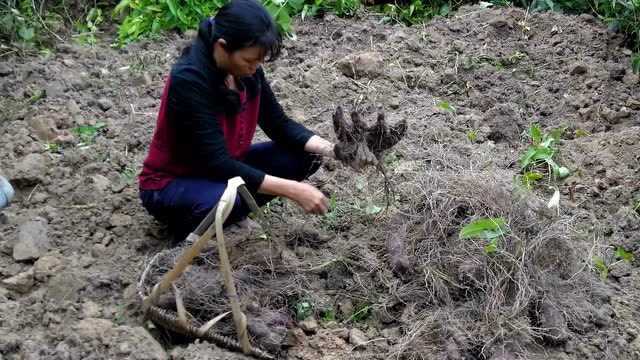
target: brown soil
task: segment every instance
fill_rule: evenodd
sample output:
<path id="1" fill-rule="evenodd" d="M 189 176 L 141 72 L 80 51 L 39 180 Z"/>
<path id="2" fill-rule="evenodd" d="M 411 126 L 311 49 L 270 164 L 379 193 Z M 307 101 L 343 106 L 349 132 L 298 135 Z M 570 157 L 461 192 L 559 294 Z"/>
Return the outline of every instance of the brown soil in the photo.
<path id="1" fill-rule="evenodd" d="M 252 330 L 266 338 L 289 332 L 281 356 L 290 359 L 437 359 L 640 359 L 640 275 L 637 262 L 616 261 L 613 247 L 622 247 L 640 257 L 640 218 L 634 207 L 640 197 L 640 97 L 638 76 L 629 72 L 630 52 L 620 46 L 622 39 L 590 16 L 566 16 L 553 13 L 529 14 L 515 8 L 488 9 L 472 6 L 419 28 L 384 25 L 375 16 L 363 14 L 353 20 L 329 16 L 297 23 L 297 41 L 287 40 L 282 58 L 265 69 L 286 113 L 329 139 L 335 139 L 332 117 L 337 107 L 356 108 L 367 120 L 382 108 L 390 125 L 406 122 L 406 134 L 382 159 L 395 192 L 392 207 L 385 209 L 384 181 L 373 168 L 359 172 L 328 160 L 310 181 L 334 198 L 332 211 L 324 217 L 307 216 L 289 201 L 275 201 L 265 208 L 269 240 L 286 244 L 286 251 L 275 251 L 260 233 L 241 238 L 229 247 L 244 305 L 261 326 Z M 148 148 L 166 72 L 188 39 L 172 35 L 156 41 L 144 41 L 118 51 L 107 45 L 113 38 L 107 35 L 95 48 L 61 43 L 49 57 L 5 58 L 0 66 L 0 170 L 17 188 L 16 200 L 0 217 L 0 359 L 163 359 L 229 359 L 245 357 L 203 342 L 191 343 L 143 320 L 135 288 L 148 259 L 167 248 L 169 236 L 140 206 L 135 177 Z M 528 144 L 523 134 L 534 120 L 545 130 L 565 126 L 558 161 L 573 174 L 557 185 L 561 193 L 560 213 L 545 207 L 554 190 L 544 184 L 524 193 L 514 190 L 519 156 Z M 505 216 L 511 230 L 496 256 L 487 256 L 481 240 L 457 239 L 461 226 L 479 216 Z M 293 316 L 300 304 L 310 304 L 312 320 L 300 325 Z M 75 127 L 99 124 L 93 141 L 72 134 Z M 610 267 L 607 280 L 601 280 L 592 260 L 599 255 Z M 224 311 L 224 294 L 219 285 L 209 311 Z M 200 269 L 215 273 L 215 264 L 199 263 L 189 275 L 196 279 Z M 231 321 L 219 324 L 219 331 L 232 335 Z M 208 286 L 220 283 L 217 273 Z"/>

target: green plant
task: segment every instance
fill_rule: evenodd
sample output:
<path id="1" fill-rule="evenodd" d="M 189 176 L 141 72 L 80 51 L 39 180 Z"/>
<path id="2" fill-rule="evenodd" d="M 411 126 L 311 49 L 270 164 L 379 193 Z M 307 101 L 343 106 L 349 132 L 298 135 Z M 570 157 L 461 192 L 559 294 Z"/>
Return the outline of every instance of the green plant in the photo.
<path id="1" fill-rule="evenodd" d="M 549 175 L 556 179 L 561 179 L 567 177 L 570 173 L 566 167 L 558 165 L 554 159 L 557 153 L 557 144 L 564 129 L 555 129 L 547 133 L 543 134 L 539 126 L 535 123 L 531 125 L 527 134 L 530 140 L 530 144 L 525 152 L 519 159 L 521 170 L 525 176 L 522 177 L 522 183 L 528 188 L 540 178 L 536 169 L 542 165 L 547 167 L 549 171 Z"/>
<path id="2" fill-rule="evenodd" d="M 507 225 L 504 219 L 500 217 L 496 218 L 483 218 L 477 219 L 464 226 L 459 233 L 459 238 L 461 239 L 480 238 L 488 241 L 488 244 L 484 246 L 484 252 L 488 255 L 494 253 L 498 250 L 498 239 L 505 236 L 509 230 Z"/>
<path id="3" fill-rule="evenodd" d="M 595 269 L 599 274 L 600 277 L 603 281 L 607 279 L 608 275 L 612 268 L 621 262 L 625 262 L 630 263 L 635 260 L 634 256 L 632 252 L 627 250 L 621 246 L 615 246 L 617 247 L 609 247 L 607 253 L 610 254 L 605 257 L 610 260 L 606 262 L 603 257 L 598 256 L 594 256 L 592 259 L 593 265 Z M 615 248 L 615 250 L 611 256 L 611 252 Z"/>
<path id="4" fill-rule="evenodd" d="M 196 28 L 200 21 L 216 14 L 219 9 L 226 4 L 228 0 L 121 0 L 114 10 L 112 16 L 124 18 L 118 30 L 119 46 L 135 40 L 156 35 L 163 31 L 177 29 L 182 32 Z M 306 16 L 313 16 L 320 10 L 329 7 L 335 8 L 338 13 L 350 14 L 355 4 L 359 4 L 358 0 L 337 0 L 333 2 L 322 0 L 314 0 L 308 4 L 306 0 L 260 0 L 272 16 L 282 34 L 293 37 L 292 17 L 299 14 Z"/>
<path id="5" fill-rule="evenodd" d="M 365 214 L 371 216 L 371 215 L 375 215 L 379 213 L 383 210 L 383 208 L 368 201 L 367 205 L 365 206 L 363 210 Z"/>
<path id="6" fill-rule="evenodd" d="M 79 138 L 80 142 L 77 146 L 85 146 L 89 144 L 93 143 L 98 134 L 107 127 L 105 123 L 97 123 L 94 125 L 86 125 L 78 126 L 72 129 L 72 132 Z"/>
<path id="7" fill-rule="evenodd" d="M 469 141 L 473 143 L 474 142 L 477 140 L 477 136 L 478 136 L 477 130 L 469 130 L 468 132 L 467 130 L 466 136 Z"/>
<path id="8" fill-rule="evenodd" d="M 537 171 L 528 171 L 523 174 L 521 180 L 522 184 L 528 189 L 532 189 L 535 184 L 545 176 L 541 173 Z"/>
<path id="9" fill-rule="evenodd" d="M 321 321 L 324 322 L 329 322 L 336 321 L 336 314 L 334 309 L 332 308 L 328 308 L 330 309 L 323 310 L 320 315 L 321 317 Z"/>
<path id="10" fill-rule="evenodd" d="M 598 272 L 600 276 L 600 277 L 603 281 L 607 279 L 609 270 L 609 268 L 601 257 L 595 256 L 592 260 L 595 268 Z"/>
<path id="11" fill-rule="evenodd" d="M 576 129 L 574 132 L 574 136 L 577 138 L 590 136 L 591 134 L 591 133 L 583 129 Z"/>
<path id="12" fill-rule="evenodd" d="M 113 314 L 113 322 L 118 325 L 124 325 L 126 322 L 128 315 L 128 310 L 126 304 L 118 304 L 114 313 Z"/>
<path id="13" fill-rule="evenodd" d="M 202 19 L 213 15 L 227 2 L 224 0 L 121 0 L 112 13 L 113 17 L 125 16 L 118 30 L 118 36 L 120 45 L 145 37 L 156 35 L 165 30 L 176 29 L 183 31 L 195 28 Z"/>
<path id="14" fill-rule="evenodd" d="M 306 300 L 303 300 L 296 302 L 294 308 L 296 319 L 300 321 L 305 319 L 312 315 L 313 313 L 314 306 L 313 305 L 310 301 Z"/>
<path id="15" fill-rule="evenodd" d="M 278 211 L 274 211 L 274 208 L 283 206 L 284 204 L 281 198 L 280 197 L 276 197 L 270 201 L 265 205 L 263 207 L 263 213 L 267 216 Z M 255 219 L 255 215 L 252 213 L 253 218 Z"/>
<path id="16" fill-rule="evenodd" d="M 97 41 L 95 34 L 97 33 L 99 25 L 101 25 L 104 20 L 102 11 L 100 8 L 92 7 L 89 11 L 83 21 L 77 21 L 75 25 L 76 29 L 79 33 L 76 37 L 76 41 L 82 44 L 91 45 L 95 45 Z"/>
<path id="17" fill-rule="evenodd" d="M 354 215 L 354 206 L 344 201 L 338 200 L 334 194 L 332 194 L 329 199 L 329 207 L 327 212 L 322 218 L 321 223 L 328 229 L 334 231 L 339 231 L 349 226 L 350 219 L 352 219 Z"/>
<path id="18" fill-rule="evenodd" d="M 345 17 L 346 16 L 351 16 L 355 15 L 356 11 L 362 6 L 359 0 L 337 0 L 333 2 L 328 1 L 326 7 L 334 11 L 336 15 Z"/>
<path id="19" fill-rule="evenodd" d="M 362 322 L 369 318 L 372 312 L 372 305 L 367 303 L 363 303 L 356 306 L 355 306 L 353 314 L 345 321 L 347 322 Z"/>
<path id="20" fill-rule="evenodd" d="M 26 45 L 34 45 L 37 40 L 37 34 L 41 27 L 34 14 L 30 2 L 22 0 L 17 2 L 9 2 L 7 7 L 2 8 L 0 20 L 0 33 L 4 39 L 10 42 L 18 41 Z"/>
<path id="21" fill-rule="evenodd" d="M 615 251 L 614 256 L 618 259 L 630 263 L 634 261 L 634 256 L 632 252 L 628 251 L 622 247 L 618 246 Z"/>
<path id="22" fill-rule="evenodd" d="M 441 101 L 436 104 L 436 106 L 441 110 L 449 113 L 453 113 L 456 111 L 455 109 L 449 102 L 445 101 Z"/>
<path id="23" fill-rule="evenodd" d="M 61 153 L 62 148 L 60 144 L 56 143 L 51 143 L 50 141 L 49 143 L 45 143 L 43 146 L 45 151 L 49 152 L 50 153 Z"/>
<path id="24" fill-rule="evenodd" d="M 635 52 L 637 53 L 634 53 L 631 59 L 631 66 L 634 73 L 639 74 L 640 74 L 640 52 Z"/>
<path id="25" fill-rule="evenodd" d="M 42 89 L 35 89 L 30 97 L 28 98 L 27 103 L 31 105 L 35 104 L 37 102 L 42 99 L 46 97 L 46 91 Z"/>
<path id="26" fill-rule="evenodd" d="M 263 0 L 263 3 L 274 19 L 280 32 L 286 35 L 293 36 L 292 22 L 291 17 L 299 13 L 303 10 L 305 0 Z"/>
<path id="27" fill-rule="evenodd" d="M 135 168 L 134 168 L 127 166 L 126 168 L 121 171 L 120 176 L 123 181 L 127 184 L 131 184 L 135 181 L 136 175 L 137 174 Z"/>
<path id="28" fill-rule="evenodd" d="M 56 33 L 64 30 L 65 19 L 71 19 L 67 8 L 58 1 L 49 2 L 42 0 L 4 0 L 0 6 L 0 40 L 3 44 L 0 48 L 2 52 L 36 53 L 36 51 L 46 53 L 53 36 L 62 42 L 62 38 Z M 61 16 L 62 11 L 66 13 L 66 17 Z"/>

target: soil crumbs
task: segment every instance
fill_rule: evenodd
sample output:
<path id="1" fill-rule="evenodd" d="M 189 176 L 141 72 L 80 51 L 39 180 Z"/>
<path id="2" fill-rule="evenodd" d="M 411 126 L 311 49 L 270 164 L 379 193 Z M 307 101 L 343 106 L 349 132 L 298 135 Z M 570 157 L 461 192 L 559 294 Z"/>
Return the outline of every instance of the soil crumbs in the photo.
<path id="1" fill-rule="evenodd" d="M 612 251 L 620 247 L 640 258 L 640 220 L 637 207 L 640 196 L 640 97 L 638 76 L 629 71 L 630 52 L 621 47 L 622 38 L 588 15 L 530 14 L 515 8 L 486 9 L 468 5 L 451 17 L 414 28 L 386 25 L 366 13 L 353 20 L 329 16 L 297 23 L 297 41 L 286 40 L 283 57 L 265 67 L 273 88 L 287 113 L 327 138 L 335 139 L 331 116 L 338 106 L 361 111 L 368 120 L 381 108 L 390 124 L 406 122 L 405 136 L 383 159 L 394 190 L 392 206 L 386 207 L 385 181 L 375 169 L 357 173 L 328 159 L 310 181 L 332 197 L 331 211 L 324 217 L 306 216 L 292 203 L 278 199 L 265 207 L 267 234 L 252 233 L 233 243 L 230 250 L 244 305 L 258 325 L 251 329 L 254 342 L 286 359 L 640 359 L 640 274 L 637 261 L 617 261 Z M 154 255 L 167 248 L 169 234 L 139 205 L 136 178 L 151 138 L 167 70 L 190 38 L 175 35 L 118 50 L 109 47 L 109 37 L 95 48 L 61 43 L 48 58 L 5 59 L 0 76 L 2 98 L 0 171 L 16 186 L 17 198 L 0 216 L 0 359 L 240 359 L 246 357 L 201 341 L 189 342 L 143 319 L 135 289 L 141 273 Z M 545 130 L 564 127 L 558 162 L 572 171 L 558 186 L 561 195 L 560 210 L 546 208 L 554 189 L 542 185 L 529 192 L 517 190 L 518 158 L 527 145 L 522 135 L 534 120 Z M 504 216 L 509 229 L 493 254 L 482 240 L 457 238 L 461 227 L 473 218 Z M 201 311 L 203 317 L 213 318 L 226 308 L 214 260 L 195 265 L 179 285 L 184 291 L 203 265 L 217 276 L 208 285 L 216 299 Z M 604 281 L 593 260 L 599 256 L 608 270 Z M 220 322 L 219 331 L 233 336 L 231 321 Z"/>

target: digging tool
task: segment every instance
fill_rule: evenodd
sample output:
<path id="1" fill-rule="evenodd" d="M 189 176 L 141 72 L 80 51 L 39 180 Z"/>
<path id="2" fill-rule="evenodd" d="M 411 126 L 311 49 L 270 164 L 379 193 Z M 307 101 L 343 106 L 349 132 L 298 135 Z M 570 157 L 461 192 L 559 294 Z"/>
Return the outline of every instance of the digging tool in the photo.
<path id="1" fill-rule="evenodd" d="M 261 212 L 242 179 L 238 176 L 228 180 L 228 185 L 217 205 L 213 207 L 196 229 L 188 235 L 186 241 L 192 243 L 180 256 L 172 269 L 163 276 L 159 283 L 155 285 L 150 295 L 143 300 L 143 311 L 145 312 L 157 302 L 158 298 L 172 286 L 173 282 L 181 276 L 185 270 L 200 253 L 214 234 L 216 235 L 221 269 L 223 275 L 228 298 L 231 304 L 233 317 L 239 342 L 244 353 L 249 354 L 252 350 L 248 337 L 246 318 L 240 307 L 239 300 L 236 292 L 223 233 L 223 224 L 231 212 L 238 192 L 254 213 L 260 218 Z"/>

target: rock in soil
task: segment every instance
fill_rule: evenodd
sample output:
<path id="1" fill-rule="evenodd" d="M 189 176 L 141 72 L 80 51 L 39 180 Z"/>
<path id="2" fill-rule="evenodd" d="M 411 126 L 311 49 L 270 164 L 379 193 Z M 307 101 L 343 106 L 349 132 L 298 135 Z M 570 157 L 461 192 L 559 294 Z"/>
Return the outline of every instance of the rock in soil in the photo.
<path id="1" fill-rule="evenodd" d="M 63 267 L 62 261 L 60 258 L 60 254 L 53 253 L 42 256 L 34 263 L 34 276 L 36 280 L 41 281 L 46 281 L 49 277 L 54 275 L 57 272 Z"/>
<path id="2" fill-rule="evenodd" d="M 564 343 L 568 340 L 567 323 L 562 312 L 560 312 L 554 304 L 549 301 L 543 301 L 538 310 L 539 312 L 539 326 L 545 330 L 545 340 L 554 344 L 560 344 Z"/>
<path id="3" fill-rule="evenodd" d="M 72 329 L 87 346 L 85 356 L 92 354 L 100 353 L 105 358 L 150 359 L 156 359 L 161 360 L 168 359 L 168 355 L 162 347 L 144 328 L 140 327 L 118 326 L 107 319 L 86 318 L 73 325 Z"/>
<path id="4" fill-rule="evenodd" d="M 363 346 L 367 343 L 367 338 L 365 334 L 360 330 L 356 328 L 354 328 L 350 330 L 349 335 L 349 343 L 355 346 L 356 347 Z"/>
<path id="5" fill-rule="evenodd" d="M 1 65 L 0 63 L 0 77 L 4 77 L 12 74 L 13 73 L 13 69 L 6 64 L 2 63 Z"/>
<path id="6" fill-rule="evenodd" d="M 18 186 L 27 185 L 33 185 L 43 181 L 47 170 L 47 160 L 43 155 L 35 153 L 31 153 L 24 158 L 15 166 L 14 173 L 11 180 Z"/>
<path id="7" fill-rule="evenodd" d="M 579 75 L 587 73 L 588 69 L 587 65 L 583 63 L 576 63 L 571 67 L 570 74 L 573 75 Z"/>
<path id="8" fill-rule="evenodd" d="M 32 288 L 34 284 L 34 273 L 33 268 L 26 271 L 14 276 L 7 279 L 2 280 L 2 285 L 8 289 L 15 291 L 22 294 L 29 292 Z"/>
<path id="9" fill-rule="evenodd" d="M 13 258 L 17 261 L 33 260 L 38 258 L 48 251 L 51 245 L 48 236 L 48 226 L 46 220 L 38 217 L 21 225 L 19 231 L 18 240 L 13 249 Z"/>
<path id="10" fill-rule="evenodd" d="M 110 100 L 106 98 L 100 98 L 97 102 L 98 107 L 103 111 L 107 111 L 113 107 L 113 102 Z"/>
<path id="11" fill-rule="evenodd" d="M 299 323 L 299 327 L 306 333 L 309 334 L 315 334 L 318 328 L 318 324 L 316 320 L 314 318 L 310 317 Z"/>
<path id="12" fill-rule="evenodd" d="M 383 73 L 384 65 L 384 61 L 381 54 L 374 52 L 366 52 L 364 53 L 354 54 L 347 56 L 339 61 L 337 64 L 338 69 L 346 76 L 357 79 L 362 77 L 375 78 L 379 76 Z"/>
<path id="13" fill-rule="evenodd" d="M 289 347 L 293 347 L 298 346 L 304 344 L 306 336 L 303 330 L 299 328 L 292 328 L 287 331 L 287 335 L 285 341 L 285 346 Z"/>

